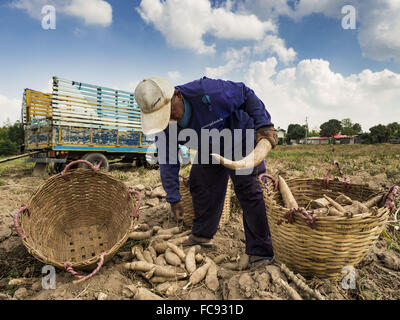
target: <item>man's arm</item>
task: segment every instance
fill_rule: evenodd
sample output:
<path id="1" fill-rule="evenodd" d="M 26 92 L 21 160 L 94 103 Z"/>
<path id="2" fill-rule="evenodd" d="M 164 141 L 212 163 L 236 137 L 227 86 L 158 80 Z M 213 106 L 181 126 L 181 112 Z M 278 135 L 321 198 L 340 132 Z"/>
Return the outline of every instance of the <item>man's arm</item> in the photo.
<path id="1" fill-rule="evenodd" d="M 256 144 L 262 139 L 267 139 L 271 144 L 274 149 L 278 143 L 278 139 L 276 130 L 274 129 L 274 125 L 271 121 L 271 118 L 263 103 L 255 94 L 252 89 L 246 88 L 248 92 L 247 97 L 245 104 L 244 110 L 253 118 L 255 126 L 256 134 Z"/>
<path id="2" fill-rule="evenodd" d="M 160 174 L 163 187 L 167 194 L 166 199 L 167 203 L 175 203 L 181 201 L 181 196 L 179 192 L 179 174 L 180 164 L 160 164 Z"/>
<path id="3" fill-rule="evenodd" d="M 253 118 L 256 131 L 263 127 L 274 127 L 274 125 L 271 121 L 271 117 L 266 108 L 263 102 L 255 95 L 254 91 L 246 87 L 243 89 L 247 92 L 245 94 L 244 111 L 246 112 Z"/>
<path id="4" fill-rule="evenodd" d="M 160 174 L 161 180 L 163 187 L 167 194 L 166 201 L 169 203 L 176 203 L 181 200 L 181 196 L 179 192 L 179 174 L 180 166 L 178 157 L 177 148 L 176 149 L 176 156 L 172 149 L 171 159 L 170 157 L 169 132 L 170 126 L 165 130 L 163 132 L 164 137 L 157 137 L 156 145 L 158 150 L 158 157 L 160 169 Z"/>
<path id="5" fill-rule="evenodd" d="M 271 117 L 265 107 L 264 103 L 255 95 L 254 91 L 241 82 L 235 82 L 205 78 L 202 80 L 205 91 L 211 96 L 211 104 L 214 103 L 220 107 L 222 112 L 221 116 L 225 118 L 229 117 L 234 112 L 239 109 L 243 110 L 254 120 L 255 130 L 257 130 L 262 127 L 269 126 L 273 127 L 274 125 L 271 121 Z"/>
<path id="6" fill-rule="evenodd" d="M 271 121 L 271 117 L 266 109 L 264 104 L 256 95 L 253 90 L 242 83 L 236 83 L 228 81 L 223 82 L 224 89 L 223 98 L 231 103 L 233 111 L 241 108 L 254 120 L 254 128 L 256 132 L 256 144 L 262 139 L 267 139 L 271 144 L 274 149 L 278 142 L 276 130 L 274 129 L 274 125 Z"/>

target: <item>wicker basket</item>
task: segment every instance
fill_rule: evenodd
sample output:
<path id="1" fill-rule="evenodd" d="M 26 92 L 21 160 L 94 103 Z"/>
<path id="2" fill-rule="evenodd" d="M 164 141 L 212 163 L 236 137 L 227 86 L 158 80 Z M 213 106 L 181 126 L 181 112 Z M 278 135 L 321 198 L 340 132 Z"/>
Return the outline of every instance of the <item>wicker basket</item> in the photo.
<path id="1" fill-rule="evenodd" d="M 276 262 L 279 264 L 283 263 L 291 269 L 305 276 L 317 276 L 321 278 L 336 278 L 343 277 L 342 270 L 344 266 L 354 266 L 362 260 L 376 241 L 383 230 L 390 214 L 390 210 L 386 206 L 361 215 L 356 215 L 350 218 L 330 216 L 316 217 L 312 229 L 306 221 L 297 216 L 289 223 L 284 217 L 290 209 L 283 207 L 282 197 L 275 184 L 269 179 L 267 184 L 263 184 L 267 215 Z M 363 202 L 382 193 L 372 189 L 365 185 L 353 184 L 342 182 L 337 179 L 329 182 L 328 189 L 326 185 L 327 179 L 292 179 L 286 181 L 294 196 L 299 206 L 305 208 L 310 200 L 321 198 L 325 194 L 333 199 L 342 193 L 357 201 Z"/>
<path id="2" fill-rule="evenodd" d="M 192 198 L 189 187 L 188 182 L 188 178 L 180 177 L 180 192 L 182 199 L 184 210 L 183 222 L 185 226 L 189 227 L 193 227 L 194 211 L 192 202 Z M 219 225 L 222 227 L 224 225 L 229 221 L 230 217 L 230 211 L 232 183 L 229 178 L 228 182 L 226 194 L 224 202 L 224 205 Z"/>
<path id="3" fill-rule="evenodd" d="M 99 166 L 95 167 L 89 162 L 80 159 L 68 165 L 62 173 L 52 176 L 39 187 L 29 200 L 26 206 L 19 209 L 14 218 L 14 225 L 25 246 L 32 255 L 43 263 L 66 269 L 80 280 L 86 280 L 95 274 L 105 262 L 109 261 L 120 247 L 125 243 L 137 220 L 141 197 L 138 192 L 128 189 L 125 184 L 99 171 Z M 80 169 L 68 170 L 72 165 L 85 162 L 92 169 Z M 91 271 L 96 268 L 90 275 L 84 277 L 77 274 L 74 269 Z M 132 196 L 132 192 L 137 196 L 137 201 Z"/>

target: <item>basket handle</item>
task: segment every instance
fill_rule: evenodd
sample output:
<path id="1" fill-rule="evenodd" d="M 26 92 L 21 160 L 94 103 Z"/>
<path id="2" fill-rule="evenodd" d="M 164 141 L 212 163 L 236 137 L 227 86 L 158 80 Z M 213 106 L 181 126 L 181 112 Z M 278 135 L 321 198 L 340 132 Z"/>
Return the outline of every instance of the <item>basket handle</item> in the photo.
<path id="1" fill-rule="evenodd" d="M 275 190 L 277 190 L 279 185 L 279 180 L 266 173 L 263 173 L 259 175 L 257 179 L 263 187 L 264 186 L 267 184 L 261 179 L 265 177 L 266 177 L 272 180 L 273 181 Z"/>
<path id="2" fill-rule="evenodd" d="M 74 284 L 76 284 L 87 280 L 94 276 L 101 268 L 102 267 L 104 263 L 104 259 L 106 255 L 106 252 L 102 252 L 100 255 L 99 261 L 98 261 L 96 269 L 92 271 L 92 273 L 86 276 L 79 275 L 72 267 L 72 265 L 66 262 L 64 264 L 64 268 L 65 268 L 67 272 L 71 273 L 74 277 L 78 279 L 78 280 L 73 281 Z"/>
<path id="3" fill-rule="evenodd" d="M 61 172 L 61 176 L 64 178 L 66 178 L 66 174 L 69 169 L 73 166 L 77 164 L 83 163 L 87 165 L 92 169 L 94 174 L 98 172 L 102 163 L 102 160 L 95 166 L 90 162 L 86 160 L 75 160 L 77 161 L 73 161 L 67 165 L 63 171 Z"/>
<path id="4" fill-rule="evenodd" d="M 23 240 L 27 238 L 28 237 L 23 231 L 19 223 L 19 217 L 24 211 L 28 211 L 28 215 L 29 213 L 29 207 L 25 205 L 26 206 L 23 206 L 15 213 L 13 223 L 14 221 L 14 227 L 16 231 L 21 238 Z"/>
<path id="5" fill-rule="evenodd" d="M 139 214 L 138 213 L 142 199 L 142 194 L 136 190 L 133 189 L 128 191 L 130 195 L 135 194 L 137 198 L 137 204 L 133 211 L 133 212 L 131 216 L 134 218 L 139 218 Z"/>
<path id="6" fill-rule="evenodd" d="M 345 191 L 348 191 L 350 184 L 347 180 L 345 176 L 344 178 L 343 172 L 338 162 L 336 161 L 335 161 L 331 163 L 326 177 L 324 180 L 324 185 L 325 189 L 328 189 L 330 176 L 334 165 L 336 165 L 338 169 L 340 175 L 344 180 L 345 185 L 344 187 Z"/>

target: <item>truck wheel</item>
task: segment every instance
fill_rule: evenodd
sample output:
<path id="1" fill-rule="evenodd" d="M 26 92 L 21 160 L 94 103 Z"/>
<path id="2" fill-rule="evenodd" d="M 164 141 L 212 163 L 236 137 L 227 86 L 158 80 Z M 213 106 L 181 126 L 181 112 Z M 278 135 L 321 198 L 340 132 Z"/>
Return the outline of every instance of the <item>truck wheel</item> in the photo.
<path id="1" fill-rule="evenodd" d="M 101 170 L 108 172 L 109 170 L 109 162 L 107 158 L 104 154 L 100 153 L 88 153 L 90 154 L 86 154 L 82 159 L 90 162 L 95 165 L 98 165 L 99 162 L 102 161 L 102 163 L 100 167 Z M 85 164 L 80 164 L 79 167 L 87 168 L 89 167 Z"/>
<path id="2" fill-rule="evenodd" d="M 155 165 L 159 162 L 158 161 L 157 157 L 155 153 L 146 153 L 145 155 L 144 162 L 145 160 L 145 165 L 149 166 L 150 164 L 150 166 Z"/>
<path id="3" fill-rule="evenodd" d="M 65 169 L 66 165 L 66 163 L 55 163 L 54 165 L 54 169 L 56 173 L 60 173 L 61 172 Z"/>
<path id="4" fill-rule="evenodd" d="M 144 166 L 145 162 L 145 158 L 141 156 L 139 156 L 139 157 L 135 159 L 135 165 L 136 167 L 140 167 Z"/>

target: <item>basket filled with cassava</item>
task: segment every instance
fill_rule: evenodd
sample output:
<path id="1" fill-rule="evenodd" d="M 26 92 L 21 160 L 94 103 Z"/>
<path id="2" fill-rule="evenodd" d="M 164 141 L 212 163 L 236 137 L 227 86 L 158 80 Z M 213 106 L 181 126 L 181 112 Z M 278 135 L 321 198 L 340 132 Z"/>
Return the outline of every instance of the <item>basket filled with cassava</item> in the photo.
<path id="1" fill-rule="evenodd" d="M 184 211 L 183 220 L 184 225 L 188 227 L 193 227 L 194 211 L 189 185 L 189 178 L 184 177 L 180 176 L 180 188 L 181 200 L 183 204 Z M 221 216 L 220 222 L 220 226 L 224 225 L 229 221 L 230 215 L 230 211 L 232 183 L 230 179 L 228 181 L 226 194 L 225 195 L 224 204 Z"/>
<path id="2" fill-rule="evenodd" d="M 79 279 L 84 280 L 90 277 L 100 269 L 103 264 L 110 260 L 119 248 L 125 243 L 137 220 L 141 196 L 137 191 L 129 189 L 124 183 L 98 170 L 100 166 L 94 167 L 90 162 L 79 160 L 69 164 L 64 171 L 47 179 L 32 195 L 27 204 L 18 210 L 14 218 L 14 225 L 25 246 L 32 255 L 43 263 L 66 269 Z M 75 270 L 93 271 L 89 276 L 79 276 Z M 91 168 L 70 169 L 75 164 L 84 163 Z"/>
<path id="3" fill-rule="evenodd" d="M 393 199 L 399 188 L 395 186 L 388 191 L 375 190 L 365 185 L 350 183 L 344 178 L 339 166 L 336 162 L 343 179 L 329 180 L 332 164 L 326 179 L 289 179 L 285 180 L 279 176 L 277 180 L 272 177 L 265 184 L 261 178 L 266 175 L 260 175 L 259 180 L 264 190 L 264 197 L 275 258 L 277 264 L 284 264 L 293 270 L 300 273 L 304 276 L 316 276 L 322 278 L 337 278 L 345 276 L 342 271 L 345 266 L 354 266 L 362 260 L 374 244 L 383 230 L 394 206 Z"/>

